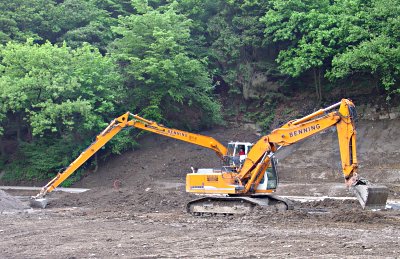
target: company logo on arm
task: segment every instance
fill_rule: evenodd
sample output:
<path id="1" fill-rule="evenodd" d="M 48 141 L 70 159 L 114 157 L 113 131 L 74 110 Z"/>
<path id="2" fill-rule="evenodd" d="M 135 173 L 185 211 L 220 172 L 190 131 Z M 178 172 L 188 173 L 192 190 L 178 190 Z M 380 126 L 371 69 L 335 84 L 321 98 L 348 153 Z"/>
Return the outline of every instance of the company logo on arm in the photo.
<path id="1" fill-rule="evenodd" d="M 175 135 L 185 137 L 189 136 L 187 135 L 189 134 L 178 131 L 169 129 L 167 132 L 167 133 L 171 135 Z"/>
<path id="2" fill-rule="evenodd" d="M 289 133 L 289 137 L 292 137 L 302 134 L 313 131 L 320 129 L 320 125 L 318 124 L 314 125 L 316 126 L 310 126 L 306 128 L 298 130 L 296 130 L 292 132 Z"/>

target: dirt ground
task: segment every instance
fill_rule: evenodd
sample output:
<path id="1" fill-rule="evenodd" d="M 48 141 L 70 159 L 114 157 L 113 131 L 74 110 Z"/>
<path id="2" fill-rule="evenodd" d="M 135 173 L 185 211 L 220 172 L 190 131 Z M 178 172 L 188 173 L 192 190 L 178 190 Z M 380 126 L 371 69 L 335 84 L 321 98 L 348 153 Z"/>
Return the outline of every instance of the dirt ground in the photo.
<path id="1" fill-rule="evenodd" d="M 114 258 L 118 257 L 133 258 L 149 258 L 172 257 L 197 258 L 219 257 L 226 258 L 264 258 L 268 256 L 287 257 L 323 257 L 335 258 L 352 257 L 356 258 L 367 257 L 398 257 L 400 250 L 399 213 L 389 212 L 365 212 L 350 208 L 342 209 L 335 205 L 331 207 L 324 205 L 320 207 L 312 205 L 308 209 L 304 208 L 284 213 L 256 212 L 258 214 L 241 217 L 223 218 L 202 218 L 189 216 L 180 209 L 171 209 L 167 211 L 139 212 L 134 208 L 102 209 L 87 207 L 78 207 L 54 208 L 26 213 L 1 215 L 1 231 L 3 239 L 0 246 L 3 258 Z"/>
<path id="2" fill-rule="evenodd" d="M 212 151 L 152 134 L 142 140 L 140 149 L 116 157 L 107 163 L 100 166 L 99 171 L 88 175 L 73 187 L 90 188 L 88 192 L 77 194 L 54 192 L 49 195 L 49 204 L 47 209 L 12 210 L 0 212 L 0 231 L 2 238 L 0 245 L 0 258 L 114 258 L 118 257 L 133 258 L 157 258 L 168 257 L 201 258 L 213 257 L 226 258 L 264 258 L 268 256 L 305 258 L 314 257 L 342 258 L 381 257 L 397 257 L 400 253 L 400 210 L 363 211 L 355 200 L 340 201 L 331 199 L 306 203 L 296 202 L 294 211 L 276 212 L 258 210 L 249 215 L 230 217 L 194 217 L 185 213 L 184 204 L 196 196 L 188 195 L 184 189 L 186 173 L 193 167 L 217 167 L 220 163 Z M 334 136 L 321 135 L 307 143 L 302 143 L 281 154 L 279 165 L 281 169 L 281 185 L 277 194 L 286 195 L 334 196 L 353 196 L 342 186 L 342 180 L 335 166 L 326 171 L 326 165 L 336 160 L 335 146 L 329 147 L 330 141 L 334 142 Z M 394 142 L 380 151 L 378 142 L 375 154 L 367 149 L 375 143 L 361 143 L 360 160 L 368 162 L 369 170 L 365 170 L 367 176 L 377 180 L 379 171 L 372 171 L 382 165 L 382 156 L 376 156 L 376 152 L 387 152 L 385 169 L 387 177 L 381 182 L 391 188 L 390 199 L 398 200 L 399 191 L 398 153 Z M 212 136 L 224 143 L 230 140 L 256 141 L 260 136 L 243 129 L 217 129 L 202 133 Z M 11 191 L 12 195 L 26 202 L 26 198 L 34 193 Z M 360 131 L 368 132 L 368 128 Z"/>

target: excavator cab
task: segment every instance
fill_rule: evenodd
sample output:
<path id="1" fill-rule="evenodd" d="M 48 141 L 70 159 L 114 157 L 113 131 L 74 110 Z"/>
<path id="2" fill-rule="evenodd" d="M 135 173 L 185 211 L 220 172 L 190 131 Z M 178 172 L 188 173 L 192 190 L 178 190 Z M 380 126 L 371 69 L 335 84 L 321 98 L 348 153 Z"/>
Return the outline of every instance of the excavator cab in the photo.
<path id="1" fill-rule="evenodd" d="M 269 192 L 277 190 L 278 182 L 278 181 L 277 160 L 273 157 L 271 157 L 270 160 L 270 167 L 268 167 L 264 174 L 264 176 L 257 187 L 256 192 L 257 193 L 262 193 L 267 191 Z"/>
<path id="2" fill-rule="evenodd" d="M 243 162 L 247 157 L 248 152 L 249 152 L 253 145 L 253 143 L 247 142 L 229 142 L 228 145 L 228 149 L 227 154 L 225 157 L 225 161 L 224 166 L 228 166 L 232 167 L 239 168 L 242 166 Z"/>

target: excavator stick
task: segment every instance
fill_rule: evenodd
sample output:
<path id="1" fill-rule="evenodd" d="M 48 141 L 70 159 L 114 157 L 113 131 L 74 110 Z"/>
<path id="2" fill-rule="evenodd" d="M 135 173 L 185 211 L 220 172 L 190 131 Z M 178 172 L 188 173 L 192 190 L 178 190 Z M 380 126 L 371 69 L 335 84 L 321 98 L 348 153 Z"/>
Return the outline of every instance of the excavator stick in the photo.
<path id="1" fill-rule="evenodd" d="M 386 186 L 372 185 L 368 181 L 364 179 L 360 179 L 356 184 L 351 187 L 352 192 L 353 191 L 361 205 L 363 209 L 385 209 L 389 191 Z"/>

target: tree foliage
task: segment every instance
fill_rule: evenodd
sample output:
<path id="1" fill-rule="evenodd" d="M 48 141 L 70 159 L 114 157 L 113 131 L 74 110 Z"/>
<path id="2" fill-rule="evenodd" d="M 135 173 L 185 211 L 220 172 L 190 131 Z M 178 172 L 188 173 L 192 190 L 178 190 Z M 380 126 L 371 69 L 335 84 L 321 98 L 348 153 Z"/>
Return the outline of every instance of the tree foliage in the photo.
<path id="1" fill-rule="evenodd" d="M 381 85 L 390 93 L 400 93 L 399 76 L 400 72 L 400 20 L 399 16 L 400 10 L 400 1 L 395 0 L 389 1 L 379 1 L 375 0 L 366 5 L 355 14 L 363 19 L 358 26 L 357 34 L 362 35 L 362 40 L 357 44 L 346 46 L 345 51 L 335 56 L 332 62 L 332 68 L 328 75 L 331 79 L 342 78 L 348 78 L 355 74 L 364 75 L 369 75 L 377 85 Z"/>
<path id="2" fill-rule="evenodd" d="M 387 89 L 396 84 L 398 69 L 396 62 L 399 58 L 398 46 L 399 42 L 399 32 L 400 21 L 398 17 L 400 1 L 396 0 L 391 1 L 373 0 L 369 1 L 359 0 L 316 1 L 302 0 L 293 0 L 285 1 L 271 0 L 270 9 L 262 19 L 266 26 L 265 32 L 266 38 L 269 43 L 281 44 L 281 50 L 277 59 L 282 71 L 292 76 L 296 77 L 312 69 L 321 69 L 331 79 L 349 77 L 355 74 L 373 74 Z"/>
<path id="3" fill-rule="evenodd" d="M 230 85 L 230 93 L 242 94 L 243 85 L 248 83 L 253 74 L 261 71 L 269 73 L 270 69 L 273 65 L 269 56 L 274 55 L 274 50 L 263 47 L 263 32 L 265 25 L 259 20 L 266 13 L 267 1 L 211 1 L 185 0 L 178 3 L 178 7 L 192 19 L 194 24 L 194 29 L 192 33 L 192 52 L 199 56 L 207 56 L 211 62 L 210 69 L 220 78 L 226 83 Z"/>
<path id="4" fill-rule="evenodd" d="M 88 42 L 92 45 L 98 47 L 104 52 L 106 47 L 113 39 L 113 35 L 110 27 L 116 24 L 116 19 L 112 17 L 112 13 L 100 8 L 96 5 L 96 1 L 90 0 L 67 0 L 53 8 L 52 17 L 54 21 L 52 28 L 52 35 L 51 35 L 45 39 L 51 39 L 52 42 L 60 42 L 67 41 L 69 46 L 74 47 L 82 46 L 83 43 Z"/>
<path id="5" fill-rule="evenodd" d="M 112 56 L 116 58 L 122 70 L 128 81 L 129 89 L 130 109 L 138 111 L 148 118 L 171 123 L 167 118 L 176 118 L 178 113 L 184 114 L 186 107 L 196 112 L 195 118 L 186 118 L 199 120 L 197 127 L 214 124 L 220 120 L 219 105 L 213 100 L 212 95 L 213 86 L 207 70 L 207 59 L 197 59 L 191 56 L 187 49 L 190 37 L 190 29 L 193 22 L 183 15 L 177 13 L 172 5 L 162 9 L 154 9 L 142 1 L 137 1 L 136 6 L 139 13 L 124 17 L 120 17 L 118 26 L 112 30 L 121 37 L 114 41 L 110 49 Z"/>
<path id="6" fill-rule="evenodd" d="M 29 1 L 19 0 L 0 0 L 0 43 L 6 43 L 11 40 L 23 42 L 28 38 L 32 38 L 36 40 L 41 40 L 45 39 L 44 35 L 47 31 L 51 31 L 52 20 L 51 14 L 55 5 L 55 1 L 43 0 L 33 0 Z"/>
<path id="7" fill-rule="evenodd" d="M 29 41 L 25 44 L 9 43 L 0 50 L 1 64 L 0 90 L 3 113 L 10 113 L 19 114 L 32 130 L 32 134 L 42 136 L 46 134 L 57 133 L 61 135 L 66 131 L 79 131 L 83 132 L 104 125 L 103 116 L 113 114 L 115 102 L 121 93 L 121 86 L 119 76 L 111 59 L 103 56 L 94 48 L 88 45 L 73 50 L 65 45 L 59 47 L 48 43 L 38 45 Z"/>
<path id="8" fill-rule="evenodd" d="M 0 49 L 0 98 L 1 108 L 0 112 L 2 120 L 0 126 L 7 130 L 9 134 L 13 131 L 8 122 L 14 121 L 17 137 L 21 144 L 25 142 L 33 142 L 20 152 L 33 153 L 29 149 L 35 147 L 40 151 L 44 142 L 48 148 L 61 142 L 66 138 L 73 139 L 75 144 L 92 136 L 106 125 L 105 121 L 115 116 L 117 104 L 122 95 L 122 86 L 120 76 L 113 61 L 108 57 L 103 57 L 97 49 L 85 44 L 82 48 L 72 49 L 64 45 L 60 47 L 47 43 L 41 45 L 35 44 L 31 40 L 24 44 L 18 43 L 9 43 Z M 55 164 L 65 158 L 56 156 L 57 152 L 46 152 L 47 156 L 52 157 Z M 89 144 L 86 140 L 83 144 Z M 31 156 L 33 160 L 35 156 Z"/>
<path id="9" fill-rule="evenodd" d="M 66 40 L 69 46 L 78 47 L 87 42 L 99 48 L 104 52 L 106 47 L 113 39 L 111 27 L 116 24 L 116 15 L 126 13 L 125 10 L 127 4 L 123 1 L 116 3 L 115 1 L 93 0 L 68 0 L 64 1 L 44 0 L 21 1 L 21 0 L 12 1 L 8 0 L 0 0 L 0 29 L 0 43 L 6 43 L 11 40 L 23 43 L 26 39 L 31 38 L 37 42 L 42 43 L 49 41 L 53 43 L 61 43 Z"/>

